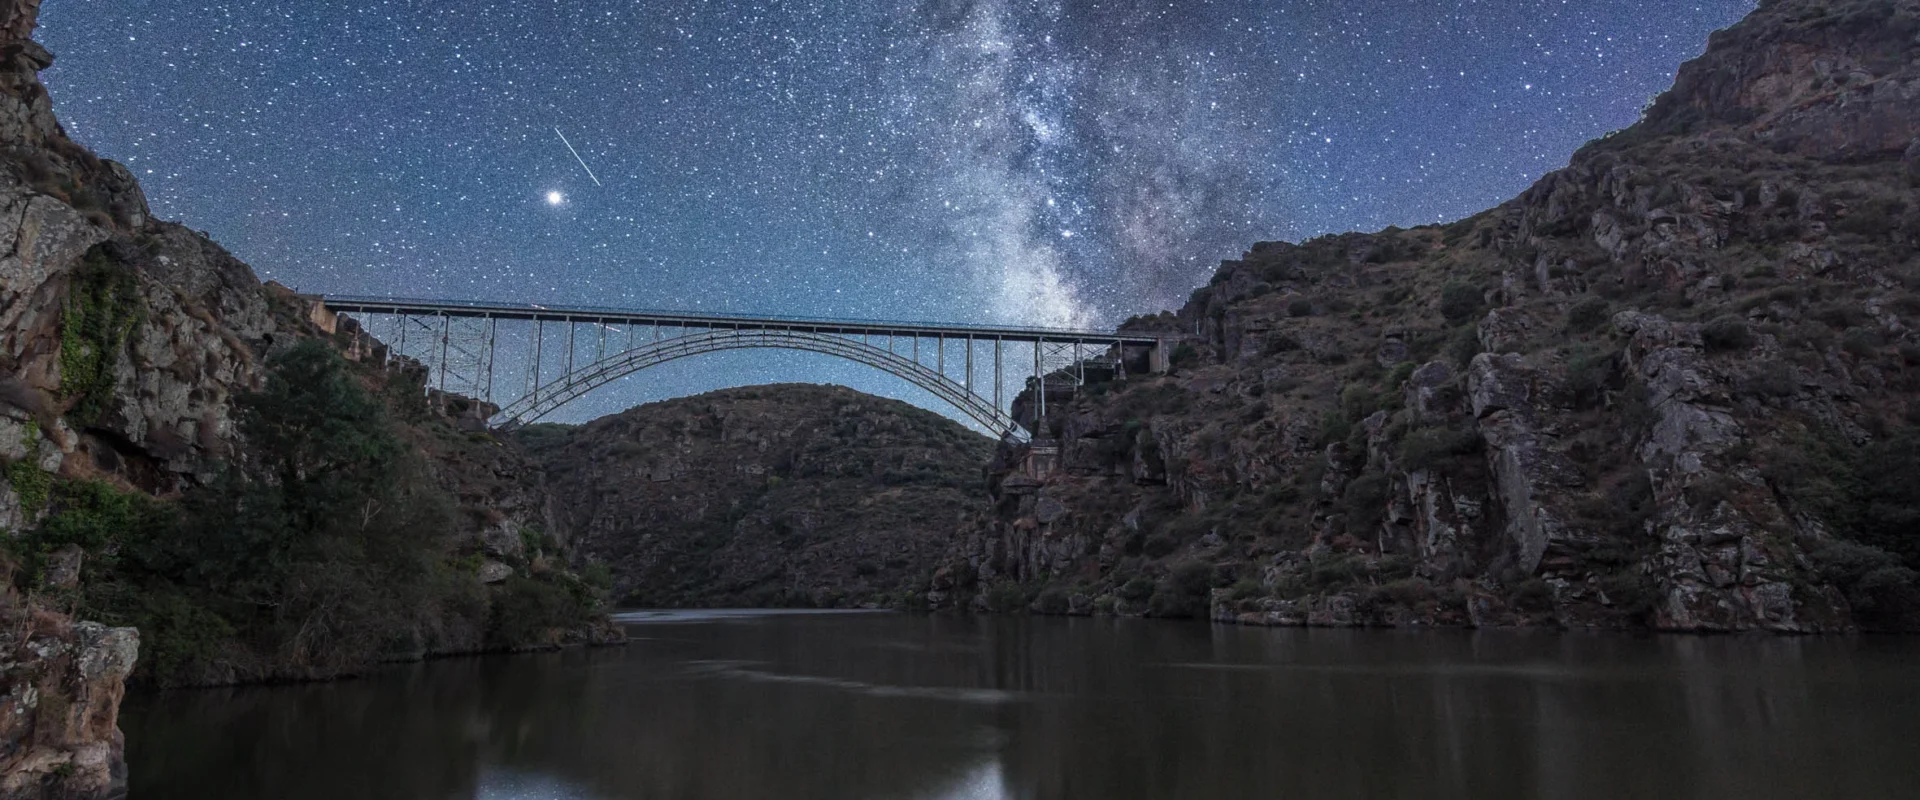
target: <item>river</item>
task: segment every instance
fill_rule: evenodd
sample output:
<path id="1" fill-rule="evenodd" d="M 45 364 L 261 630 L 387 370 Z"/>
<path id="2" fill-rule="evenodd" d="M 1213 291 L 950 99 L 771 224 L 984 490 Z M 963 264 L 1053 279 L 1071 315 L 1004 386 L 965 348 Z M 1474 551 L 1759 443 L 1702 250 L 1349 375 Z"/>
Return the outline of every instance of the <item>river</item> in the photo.
<path id="1" fill-rule="evenodd" d="M 323 684 L 134 694 L 123 709 L 134 798 L 355 798 L 939 800 L 970 798 L 1765 798 L 1920 797 L 1920 638 L 1716 638 L 1503 632 L 1260 629 L 1145 620 L 686 612 L 626 616 L 635 641 L 623 648 L 443 660 L 395 667 L 364 679 Z"/>

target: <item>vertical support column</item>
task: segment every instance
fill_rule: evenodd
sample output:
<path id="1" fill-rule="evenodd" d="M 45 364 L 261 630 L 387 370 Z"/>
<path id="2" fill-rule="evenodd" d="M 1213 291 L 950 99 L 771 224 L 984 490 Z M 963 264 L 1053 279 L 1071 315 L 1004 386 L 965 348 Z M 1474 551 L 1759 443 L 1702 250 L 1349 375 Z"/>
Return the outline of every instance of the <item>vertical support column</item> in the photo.
<path id="1" fill-rule="evenodd" d="M 937 370 L 944 378 L 945 374 L 944 363 L 945 354 L 944 335 L 936 335 L 936 345 L 938 350 L 937 361 Z"/>
<path id="2" fill-rule="evenodd" d="M 913 336 L 912 343 L 912 358 L 915 364 L 919 365 L 919 342 L 920 338 L 917 334 Z"/>
<path id="3" fill-rule="evenodd" d="M 577 323 L 569 317 L 566 321 L 567 327 L 567 347 L 566 368 L 563 378 L 570 379 L 573 374 L 573 362 L 575 347 L 575 335 Z"/>
<path id="4" fill-rule="evenodd" d="M 994 406 L 998 411 L 1002 406 L 1002 392 L 1004 383 L 1002 367 L 1004 339 L 996 336 L 995 340 L 994 363 Z"/>
<path id="5" fill-rule="evenodd" d="M 538 397 L 541 386 L 541 358 L 543 349 L 544 329 L 544 320 L 536 320 L 536 325 L 533 346 L 533 362 L 531 374 L 532 386 L 529 396 L 537 402 Z"/>
<path id="6" fill-rule="evenodd" d="M 406 356 L 406 339 L 409 320 L 408 315 L 401 313 L 399 317 L 400 333 L 398 338 L 399 342 L 399 355 Z"/>
<path id="7" fill-rule="evenodd" d="M 972 391 L 973 361 L 973 337 L 970 333 L 966 338 L 965 366 L 966 372 L 964 386 L 970 395 Z"/>
<path id="8" fill-rule="evenodd" d="M 450 333 L 450 317 L 442 313 L 441 317 L 442 325 L 440 333 L 440 341 L 441 347 L 439 359 L 440 379 L 440 391 L 445 392 L 448 369 L 448 356 Z"/>
<path id="9" fill-rule="evenodd" d="M 483 401 L 491 405 L 495 366 L 497 359 L 497 326 L 498 320 L 489 316 L 488 321 L 489 328 L 486 355 L 486 375 Z"/>
<path id="10" fill-rule="evenodd" d="M 606 334 L 607 326 L 604 320 L 597 323 L 598 331 L 598 343 L 595 363 L 605 360 L 606 340 Z"/>
<path id="11" fill-rule="evenodd" d="M 1034 362 L 1038 401 L 1037 406 L 1038 410 L 1035 423 L 1035 438 L 1043 438 L 1045 429 L 1046 407 L 1046 394 L 1045 375 L 1043 369 L 1043 359 L 1044 337 L 1035 339 Z"/>

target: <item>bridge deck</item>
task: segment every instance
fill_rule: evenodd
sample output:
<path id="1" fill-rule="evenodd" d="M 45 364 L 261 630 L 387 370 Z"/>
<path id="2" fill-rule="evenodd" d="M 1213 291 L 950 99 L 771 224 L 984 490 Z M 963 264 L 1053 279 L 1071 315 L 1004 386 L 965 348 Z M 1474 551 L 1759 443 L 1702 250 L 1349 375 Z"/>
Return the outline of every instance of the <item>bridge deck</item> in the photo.
<path id="1" fill-rule="evenodd" d="M 436 300 L 335 295 L 323 295 L 318 299 L 334 312 L 376 314 L 439 315 L 451 317 L 692 328 L 753 330 L 798 330 L 818 333 L 882 336 L 968 338 L 984 341 L 1108 344 L 1155 345 L 1160 339 L 1152 335 L 1083 330 L 896 321 L 727 314 L 704 314 L 696 312 Z"/>

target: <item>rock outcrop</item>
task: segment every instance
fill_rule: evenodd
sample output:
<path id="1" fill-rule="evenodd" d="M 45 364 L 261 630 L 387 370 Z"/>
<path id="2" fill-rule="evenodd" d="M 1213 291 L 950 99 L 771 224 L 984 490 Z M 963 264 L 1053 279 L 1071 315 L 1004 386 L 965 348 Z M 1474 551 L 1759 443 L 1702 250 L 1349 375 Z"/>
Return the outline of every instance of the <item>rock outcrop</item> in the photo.
<path id="1" fill-rule="evenodd" d="M 1774 0 L 1714 39 L 1636 126 L 1590 144 L 1511 203 L 1450 225 L 1261 245 L 1222 268 L 1177 314 L 1132 320 L 1134 329 L 1189 333 L 1173 376 L 1089 387 L 1073 402 L 1052 401 L 1043 436 L 1059 449 L 1055 470 L 1026 450 L 1006 450 L 992 489 L 999 513 L 963 539 L 931 591 L 943 605 L 1211 617 L 1257 624 L 1537 624 L 1703 631 L 1825 632 L 1913 625 L 1915 546 L 1912 439 L 1920 406 L 1920 6 L 1909 0 L 1836 3 Z"/>
<path id="2" fill-rule="evenodd" d="M 24 609 L 15 597 L 0 606 L 0 709 L 0 799 L 118 797 L 127 791 L 123 738 L 117 726 L 118 707 L 138 651 L 138 634 L 132 628 L 111 628 L 92 622 L 72 623 L 62 615 Z"/>
<path id="3" fill-rule="evenodd" d="M 385 416 L 456 506 L 450 560 L 470 572 L 481 609 L 417 634 L 413 656 L 486 649 L 486 598 L 503 590 L 497 566 L 520 578 L 565 575 L 565 542 L 543 540 L 544 552 L 528 552 L 526 532 L 553 529 L 536 466 L 513 448 L 470 424 L 475 404 L 463 398 L 425 392 L 422 368 L 409 360 L 390 358 L 383 347 L 283 287 L 262 284 L 250 268 L 199 231 L 152 218 L 138 183 L 124 166 L 99 158 L 65 136 L 37 75 L 54 57 L 30 38 L 40 4 L 35 0 L 0 0 L 0 467 L 0 535 L 23 536 L 57 513 L 63 487 L 94 486 L 168 502 L 207 486 L 225 468 L 249 469 L 248 448 L 237 417 L 236 399 L 265 386 L 270 358 L 305 340 L 331 341 L 355 364 L 355 378 L 387 407 Z M 246 667 L 227 664 L 204 679 L 218 682 L 337 674 L 277 671 L 271 662 Z M 76 640 L 35 639 L 27 649 L 54 661 L 93 646 Z M 617 632 L 603 626 L 534 635 L 541 640 L 618 639 Z M 36 666 L 24 655 L 13 666 L 20 676 L 62 674 L 58 663 Z M 41 629 L 90 632 L 87 625 L 54 620 Z M 130 631 L 103 634 L 132 652 Z M 92 576 L 76 558 L 73 577 L 84 585 Z M 98 673 L 102 681 L 119 681 L 126 669 Z"/>
<path id="4" fill-rule="evenodd" d="M 953 537 L 977 512 L 992 441 L 930 412 L 834 386 L 782 385 L 728 390 L 642 406 L 579 427 L 537 426 L 519 436 L 540 455 L 562 533 L 583 557 L 611 567 L 616 595 L 628 604 L 648 606 L 784 606 L 847 607 L 906 604 L 913 601 Z"/>

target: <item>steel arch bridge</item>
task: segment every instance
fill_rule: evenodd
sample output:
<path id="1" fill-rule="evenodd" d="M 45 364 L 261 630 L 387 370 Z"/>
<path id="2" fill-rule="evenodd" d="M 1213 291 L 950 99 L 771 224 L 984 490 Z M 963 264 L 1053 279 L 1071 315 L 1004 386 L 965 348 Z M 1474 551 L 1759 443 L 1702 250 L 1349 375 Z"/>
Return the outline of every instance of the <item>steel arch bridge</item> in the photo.
<path id="1" fill-rule="evenodd" d="M 610 382 L 667 362 L 728 350 L 771 348 L 826 354 L 882 370 L 928 392 L 983 428 L 1002 437 L 1025 439 L 1031 435 L 1014 417 L 1009 406 L 1021 388 L 1045 387 L 1035 394 L 1038 415 L 1044 418 L 1047 396 L 1084 384 L 1090 371 L 1124 377 L 1130 357 L 1157 372 L 1166 369 L 1165 341 L 1152 335 L 1075 330 L 794 317 L 727 315 L 603 308 L 327 295 L 315 298 L 314 319 L 324 327 L 378 340 L 364 343 L 383 358 L 411 359 L 427 368 L 428 388 L 473 397 L 495 409 L 488 424 L 509 429 L 535 422 Z M 357 324 L 341 327 L 337 315 L 349 315 Z"/>

